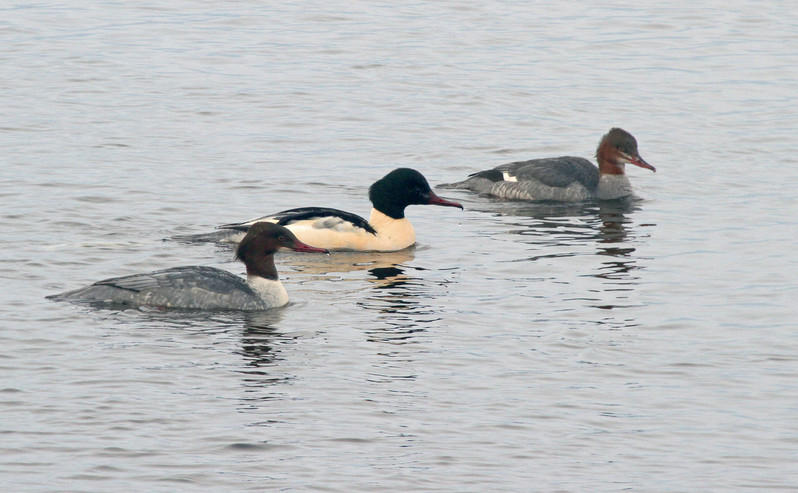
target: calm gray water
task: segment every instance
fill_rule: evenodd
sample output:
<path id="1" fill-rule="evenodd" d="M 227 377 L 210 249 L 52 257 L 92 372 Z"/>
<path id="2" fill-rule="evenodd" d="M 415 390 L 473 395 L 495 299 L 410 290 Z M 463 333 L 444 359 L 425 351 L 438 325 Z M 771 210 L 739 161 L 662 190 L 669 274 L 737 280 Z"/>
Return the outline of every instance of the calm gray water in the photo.
<path id="1" fill-rule="evenodd" d="M 796 329 L 798 134 L 798 12 L 790 2 L 730 1 L 719 2 L 651 1 L 638 8 L 619 2 L 381 2 L 154 2 L 29 3 L 12 1 L 0 6 L 0 189 L 3 232 L 0 236 L 0 483 L 5 491 L 686 491 L 795 490 L 798 486 L 798 333 Z M 396 166 L 417 167 L 435 184 L 513 160 L 567 154 L 591 157 L 602 133 L 617 125 L 636 135 L 642 155 L 659 171 L 628 170 L 642 201 L 628 208 L 503 203 L 456 190 L 443 195 L 464 203 L 466 211 L 428 206 L 408 209 L 420 239 L 415 249 L 391 254 L 282 255 L 277 265 L 293 302 L 286 308 L 258 314 L 99 310 L 44 300 L 44 296 L 108 277 L 180 265 L 211 265 L 242 273 L 228 248 L 163 241 L 171 235 L 208 232 L 213 226 L 297 206 L 320 204 L 368 215 L 367 186 Z"/>

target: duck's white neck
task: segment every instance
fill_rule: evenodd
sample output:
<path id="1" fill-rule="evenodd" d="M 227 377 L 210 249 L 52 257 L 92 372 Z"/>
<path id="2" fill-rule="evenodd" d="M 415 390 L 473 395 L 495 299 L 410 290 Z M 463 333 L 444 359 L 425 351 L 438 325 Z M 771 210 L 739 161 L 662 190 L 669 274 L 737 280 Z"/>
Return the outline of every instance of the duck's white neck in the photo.
<path id="1" fill-rule="evenodd" d="M 376 241 L 373 250 L 392 251 L 400 250 L 409 247 L 415 243 L 415 231 L 411 223 L 407 218 L 397 219 L 391 217 L 374 208 L 372 208 L 369 220 L 370 225 L 374 228 L 377 233 Z"/>
<path id="2" fill-rule="evenodd" d="M 261 297 L 267 305 L 275 307 L 285 305 L 289 300 L 288 294 L 281 282 L 277 279 L 267 279 L 263 277 L 255 275 L 247 275 L 247 283 L 251 289 Z"/>
<path id="3" fill-rule="evenodd" d="M 604 200 L 611 200 L 620 198 L 626 196 L 631 195 L 633 192 L 632 186 L 626 174 L 601 174 L 596 190 L 596 198 Z"/>

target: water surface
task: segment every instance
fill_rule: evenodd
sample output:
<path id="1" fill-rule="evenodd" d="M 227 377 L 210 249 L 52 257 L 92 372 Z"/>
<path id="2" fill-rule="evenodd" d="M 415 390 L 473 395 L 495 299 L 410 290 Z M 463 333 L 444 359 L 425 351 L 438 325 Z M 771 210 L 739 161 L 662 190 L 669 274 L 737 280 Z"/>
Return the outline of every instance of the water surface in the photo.
<path id="1" fill-rule="evenodd" d="M 557 6 L 534 2 L 365 3 L 283 2 L 276 6 L 247 1 L 220 4 L 176 1 L 171 3 L 33 4 L 17 1 L 0 8 L 2 205 L 0 335 L 3 384 L 0 388 L 0 477 L 7 491 L 531 491 L 674 491 L 791 490 L 798 486 L 794 465 L 798 458 L 795 313 L 796 147 L 798 13 L 784 2 L 649 2 L 638 8 L 610 1 Z M 180 265 L 211 265 L 243 273 L 228 248 L 162 240 L 173 235 L 208 232 L 216 225 L 303 205 L 331 206 L 368 215 L 367 186 L 397 166 L 415 167 L 437 184 L 509 161 L 565 154 L 591 157 L 601 135 L 615 125 L 635 134 L 642 154 L 658 171 L 628 170 L 642 201 L 622 206 L 600 203 L 569 206 L 501 202 L 459 191 L 441 191 L 467 209 L 412 206 L 407 212 L 419 234 L 416 248 L 391 254 L 282 255 L 277 264 L 293 303 L 263 314 L 103 310 L 46 301 L 44 296 L 109 277 Z"/>

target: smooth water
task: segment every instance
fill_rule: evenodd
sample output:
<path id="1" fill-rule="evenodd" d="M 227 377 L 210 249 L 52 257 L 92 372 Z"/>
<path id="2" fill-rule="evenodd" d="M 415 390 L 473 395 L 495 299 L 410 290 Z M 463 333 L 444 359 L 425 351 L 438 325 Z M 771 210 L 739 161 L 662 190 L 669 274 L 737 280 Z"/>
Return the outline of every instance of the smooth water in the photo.
<path id="1" fill-rule="evenodd" d="M 0 8 L 0 173 L 2 204 L 0 320 L 0 483 L 5 491 L 678 491 L 793 490 L 798 488 L 798 370 L 796 217 L 798 80 L 798 11 L 788 2 L 594 2 L 554 5 L 538 2 L 331 3 L 327 2 L 8 2 Z M 174 235 L 208 232 L 216 225 L 304 205 L 330 206 L 368 215 L 367 186 L 397 166 L 415 167 L 437 184 L 513 160 L 568 154 L 591 157 L 600 136 L 615 125 L 636 135 L 642 156 L 659 171 L 627 170 L 642 201 L 622 207 L 605 204 L 566 206 L 500 202 L 461 191 L 440 191 L 467 209 L 413 206 L 407 211 L 419 235 L 416 248 L 391 254 L 281 255 L 277 265 L 293 303 L 285 308 L 259 314 L 100 310 L 45 300 L 44 296 L 114 276 L 180 265 L 211 265 L 242 273 L 229 248 L 162 240 Z"/>

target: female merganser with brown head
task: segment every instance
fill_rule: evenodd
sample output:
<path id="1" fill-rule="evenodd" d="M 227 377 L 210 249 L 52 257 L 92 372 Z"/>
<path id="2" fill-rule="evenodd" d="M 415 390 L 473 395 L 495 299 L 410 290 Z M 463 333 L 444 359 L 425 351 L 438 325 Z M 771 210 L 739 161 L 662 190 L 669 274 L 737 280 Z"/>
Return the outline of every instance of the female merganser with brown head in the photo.
<path id="1" fill-rule="evenodd" d="M 300 241 L 287 228 L 269 223 L 259 223 L 252 227 L 238 246 L 236 258 L 246 264 L 247 280 L 243 279 L 224 270 L 205 266 L 186 266 L 103 280 L 83 288 L 47 297 L 52 300 L 156 307 L 210 310 L 261 310 L 285 305 L 288 301 L 288 294 L 279 280 L 274 261 L 274 253 L 283 249 L 305 252 L 330 253 L 325 249 L 309 246 Z"/>
<path id="2" fill-rule="evenodd" d="M 292 209 L 242 222 L 223 225 L 216 228 L 229 233 L 221 238 L 217 236 L 213 241 L 236 242 L 254 224 L 262 222 L 276 223 L 290 229 L 300 240 L 332 250 L 375 251 L 398 251 L 415 244 L 415 230 L 405 215 L 405 208 L 410 205 L 423 204 L 463 208 L 461 204 L 438 197 L 431 189 L 425 177 L 418 171 L 407 168 L 397 168 L 370 186 L 369 195 L 373 207 L 368 221 L 359 215 L 331 208 L 307 207 Z M 200 239 L 189 236 L 182 239 Z"/>
<path id="3" fill-rule="evenodd" d="M 633 195 L 633 190 L 625 172 L 625 163 L 656 171 L 654 167 L 646 162 L 639 154 L 636 140 L 631 134 L 619 128 L 613 128 L 601 139 L 596 152 L 598 167 L 583 158 L 568 156 L 538 159 L 504 164 L 490 170 L 481 171 L 470 175 L 466 180 L 456 183 L 440 185 L 440 188 L 465 189 L 502 198 L 510 199 L 538 201 L 576 202 L 592 199 L 611 200 Z"/>

